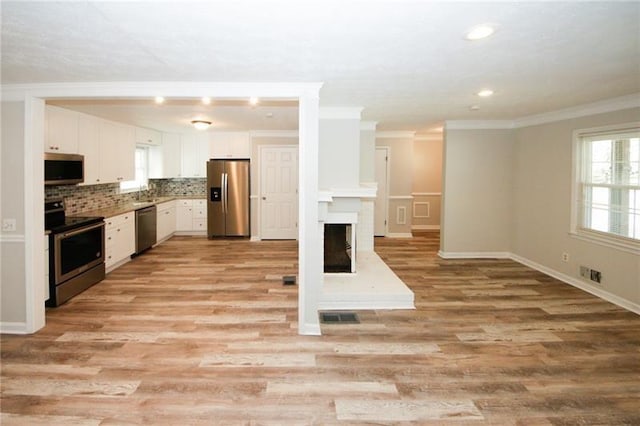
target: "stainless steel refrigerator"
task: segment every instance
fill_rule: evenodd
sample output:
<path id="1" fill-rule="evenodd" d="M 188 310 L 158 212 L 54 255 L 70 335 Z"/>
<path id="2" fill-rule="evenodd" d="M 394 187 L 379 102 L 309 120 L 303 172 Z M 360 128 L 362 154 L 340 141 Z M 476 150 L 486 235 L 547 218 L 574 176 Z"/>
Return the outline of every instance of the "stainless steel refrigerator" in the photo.
<path id="1" fill-rule="evenodd" d="M 249 159 L 246 160 L 211 160 L 207 162 L 207 172 L 208 212 L 207 230 L 208 238 L 229 236 L 250 237 L 250 188 Z"/>

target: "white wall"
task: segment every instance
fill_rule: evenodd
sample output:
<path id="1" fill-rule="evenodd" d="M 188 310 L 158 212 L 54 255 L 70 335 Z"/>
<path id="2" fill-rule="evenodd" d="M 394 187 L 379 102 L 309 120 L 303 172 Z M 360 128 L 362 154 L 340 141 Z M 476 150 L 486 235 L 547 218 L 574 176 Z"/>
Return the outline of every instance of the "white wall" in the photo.
<path id="1" fill-rule="evenodd" d="M 443 253 L 509 252 L 510 247 L 510 228 L 512 201 L 512 172 L 514 135 L 513 130 L 447 130 L 444 145 L 442 226 L 440 248 Z"/>
<path id="2" fill-rule="evenodd" d="M 3 232 L 0 239 L 1 243 L 0 301 L 0 322 L 4 325 L 12 323 L 26 323 L 26 299 L 24 257 L 25 248 L 24 237 L 24 121 L 24 102 L 2 102 L 0 114 L 1 120 L 1 130 L 0 149 L 2 162 L 0 187 L 1 193 L 1 219 L 10 218 L 16 219 L 16 232 Z"/>
<path id="3" fill-rule="evenodd" d="M 375 182 L 375 148 L 376 144 L 375 133 L 375 125 L 368 125 L 360 130 L 360 182 L 365 183 Z M 369 124 L 365 122 L 364 124 Z"/>
<path id="4" fill-rule="evenodd" d="M 635 254 L 577 239 L 569 235 L 571 214 L 572 150 L 572 131 L 579 129 L 632 122 L 640 119 L 640 107 L 523 128 L 516 131 L 513 171 L 513 225 L 511 235 L 511 251 L 517 255 L 578 280 L 583 280 L 579 275 L 579 266 L 583 265 L 602 272 L 602 285 L 584 281 L 588 284 L 636 304 L 640 304 L 640 254 Z M 570 253 L 570 262 L 562 262 L 562 252 Z"/>
<path id="5" fill-rule="evenodd" d="M 319 188 L 328 190 L 334 188 L 355 188 L 360 186 L 360 119 L 333 119 L 321 118 L 319 122 Z"/>

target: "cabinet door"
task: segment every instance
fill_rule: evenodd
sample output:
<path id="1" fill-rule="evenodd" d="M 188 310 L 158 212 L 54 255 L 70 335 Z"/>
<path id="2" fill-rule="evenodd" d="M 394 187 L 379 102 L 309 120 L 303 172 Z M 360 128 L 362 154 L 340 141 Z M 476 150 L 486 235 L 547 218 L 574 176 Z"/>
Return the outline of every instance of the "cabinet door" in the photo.
<path id="1" fill-rule="evenodd" d="M 46 105 L 46 127 L 45 144 L 44 148 L 45 152 L 66 153 L 70 153 L 74 154 L 78 153 L 78 112 L 54 106 Z"/>
<path id="2" fill-rule="evenodd" d="M 181 177 L 182 173 L 182 148 L 180 135 L 165 133 L 162 136 L 162 161 L 163 167 L 162 178 L 170 178 Z"/>
<path id="3" fill-rule="evenodd" d="M 144 128 L 139 127 L 135 127 L 135 143 L 143 145 L 161 145 L 161 133 L 155 130 Z"/>
<path id="4" fill-rule="evenodd" d="M 100 120 L 99 127 L 100 167 L 100 179 L 101 183 L 105 183 L 118 182 L 119 172 L 119 165 L 120 157 L 118 139 L 118 123 L 111 122 L 106 120 Z"/>
<path id="5" fill-rule="evenodd" d="M 133 126 L 118 123 L 105 120 L 101 120 L 100 129 L 101 183 L 126 181 L 135 179 L 135 138 Z"/>
<path id="6" fill-rule="evenodd" d="M 78 153 L 84 156 L 84 183 L 81 185 L 91 185 L 101 183 L 101 161 L 99 143 L 100 143 L 99 132 L 100 124 L 98 118 L 84 114 L 79 114 L 78 127 Z"/>
<path id="7" fill-rule="evenodd" d="M 250 145 L 250 138 L 248 132 L 219 132 L 217 133 L 212 133 L 209 140 L 209 149 L 211 154 L 211 158 L 225 159 L 226 158 L 250 158 L 251 150 Z"/>
<path id="8" fill-rule="evenodd" d="M 176 210 L 176 231 L 191 231 L 193 228 L 193 215 L 192 206 L 187 206 L 179 205 Z"/>
<path id="9" fill-rule="evenodd" d="M 182 136 L 182 177 L 206 177 L 206 163 L 209 158 L 209 146 L 207 134 L 190 134 Z"/>

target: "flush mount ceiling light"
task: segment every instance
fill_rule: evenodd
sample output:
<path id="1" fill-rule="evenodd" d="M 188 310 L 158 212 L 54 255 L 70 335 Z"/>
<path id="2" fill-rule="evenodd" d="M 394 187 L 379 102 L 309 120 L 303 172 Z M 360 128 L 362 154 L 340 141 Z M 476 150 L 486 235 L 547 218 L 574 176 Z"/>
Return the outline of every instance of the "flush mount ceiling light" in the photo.
<path id="1" fill-rule="evenodd" d="M 201 120 L 192 120 L 191 123 L 197 130 L 206 130 L 212 123 L 211 121 Z"/>
<path id="2" fill-rule="evenodd" d="M 494 94 L 493 90 L 489 89 L 481 89 L 477 94 L 478 96 L 483 97 L 488 97 Z"/>
<path id="3" fill-rule="evenodd" d="M 211 99 L 212 98 L 204 96 L 206 97 L 202 97 L 201 102 L 202 100 L 202 104 L 206 105 L 210 105 L 211 101 Z"/>
<path id="4" fill-rule="evenodd" d="M 472 28 L 466 33 L 465 38 L 472 41 L 477 40 L 483 39 L 493 34 L 495 30 L 492 26 L 485 24 L 479 25 Z"/>
<path id="5" fill-rule="evenodd" d="M 154 99 L 154 100 L 156 104 L 160 104 L 164 103 L 165 99 L 164 97 L 160 96 L 156 96 Z"/>
<path id="6" fill-rule="evenodd" d="M 257 97 L 250 97 L 249 102 L 250 105 L 252 106 L 256 106 L 258 104 L 259 100 Z"/>

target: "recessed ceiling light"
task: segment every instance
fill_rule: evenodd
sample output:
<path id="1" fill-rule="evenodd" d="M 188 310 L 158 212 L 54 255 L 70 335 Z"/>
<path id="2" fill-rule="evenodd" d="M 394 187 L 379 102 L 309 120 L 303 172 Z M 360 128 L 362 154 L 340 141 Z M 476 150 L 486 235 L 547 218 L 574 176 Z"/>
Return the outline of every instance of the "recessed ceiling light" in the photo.
<path id="1" fill-rule="evenodd" d="M 164 97 L 160 96 L 156 96 L 155 99 L 154 98 L 156 104 L 160 104 L 164 103 L 165 99 Z"/>
<path id="2" fill-rule="evenodd" d="M 191 123 L 197 130 L 206 130 L 212 123 L 211 121 L 201 120 L 192 120 Z"/>
<path id="3" fill-rule="evenodd" d="M 259 100 L 257 97 L 250 97 L 249 102 L 250 105 L 254 106 L 258 104 Z"/>
<path id="4" fill-rule="evenodd" d="M 265 115 L 266 118 L 273 118 L 273 113 L 271 112 L 267 112 Z"/>
<path id="5" fill-rule="evenodd" d="M 488 97 L 494 94 L 493 90 L 489 89 L 481 89 L 477 94 L 478 96 L 483 97 Z"/>
<path id="6" fill-rule="evenodd" d="M 202 97 L 202 100 L 201 100 L 204 105 L 209 105 L 211 102 L 211 98 L 209 97 Z"/>
<path id="7" fill-rule="evenodd" d="M 484 24 L 480 25 L 474 27 L 467 32 L 465 36 L 466 40 L 477 40 L 482 39 L 488 37 L 494 33 L 495 29 L 489 25 Z"/>

